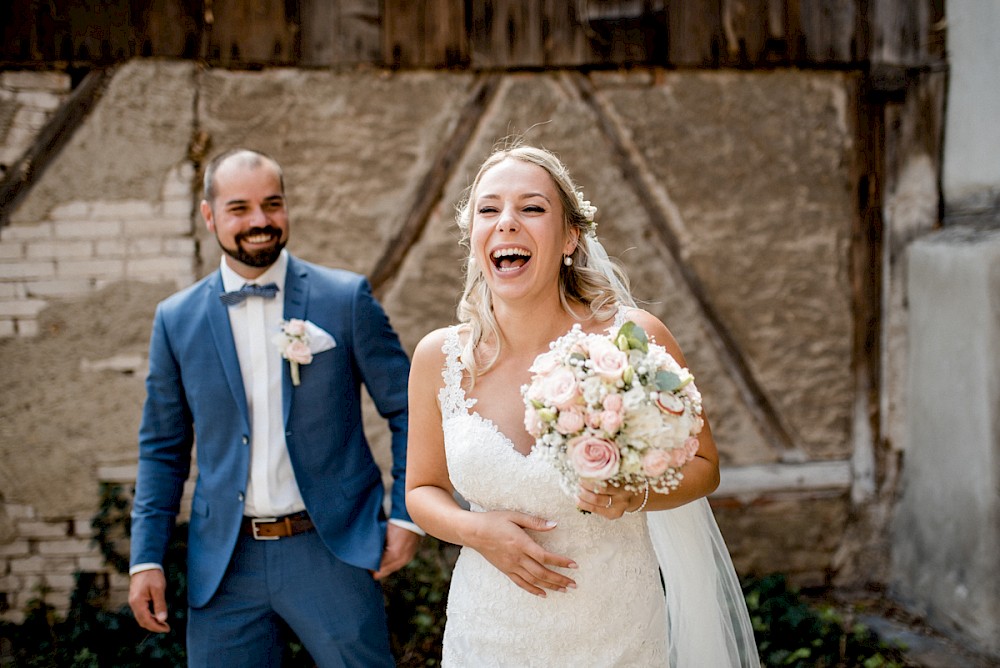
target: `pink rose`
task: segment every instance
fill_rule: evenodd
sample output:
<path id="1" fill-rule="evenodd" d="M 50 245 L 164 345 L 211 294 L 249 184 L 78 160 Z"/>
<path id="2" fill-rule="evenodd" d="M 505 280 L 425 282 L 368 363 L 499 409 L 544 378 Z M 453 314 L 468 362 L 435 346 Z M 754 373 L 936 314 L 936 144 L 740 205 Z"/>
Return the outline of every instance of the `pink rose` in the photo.
<path id="1" fill-rule="evenodd" d="M 580 411 L 574 410 L 565 410 L 560 412 L 556 424 L 556 430 L 560 433 L 566 435 L 577 433 L 583 428 L 585 423 L 583 415 Z"/>
<path id="2" fill-rule="evenodd" d="M 306 323 L 300 319 L 290 319 L 284 326 L 284 332 L 290 337 L 296 338 L 304 336 L 307 332 Z"/>
<path id="3" fill-rule="evenodd" d="M 690 437 L 683 443 L 683 448 L 688 456 L 688 460 L 692 459 L 696 454 L 700 446 L 700 441 L 695 437 Z"/>
<path id="4" fill-rule="evenodd" d="M 527 432 L 535 438 L 539 438 L 543 431 L 544 425 L 536 409 L 530 406 L 526 408 L 524 419 L 524 425 Z"/>
<path id="5" fill-rule="evenodd" d="M 576 378 L 572 371 L 564 367 L 560 367 L 543 377 L 540 385 L 541 395 L 550 403 L 561 409 L 571 406 L 580 395 Z"/>
<path id="6" fill-rule="evenodd" d="M 307 343 L 300 341 L 292 341 L 286 347 L 284 353 L 285 357 L 290 361 L 299 364 L 309 364 L 312 360 L 312 354 Z"/>
<path id="7" fill-rule="evenodd" d="M 595 430 L 599 429 L 601 426 L 601 418 L 602 412 L 589 410 L 586 414 L 585 419 L 587 426 Z"/>
<path id="8" fill-rule="evenodd" d="M 529 370 L 535 374 L 542 375 L 546 375 L 550 373 L 560 366 L 560 362 L 558 354 L 553 351 L 550 351 L 537 356 Z"/>
<path id="9" fill-rule="evenodd" d="M 680 468 L 690 460 L 690 457 L 684 447 L 680 447 L 678 448 L 673 448 L 670 452 L 670 466 L 676 468 Z"/>
<path id="10" fill-rule="evenodd" d="M 609 394 L 602 400 L 602 405 L 606 410 L 622 412 L 624 403 L 621 394 Z"/>
<path id="11" fill-rule="evenodd" d="M 580 477 L 598 480 L 606 480 L 611 478 L 619 471 L 620 454 L 616 446 L 608 440 L 588 435 L 584 435 L 570 440 L 567 446 L 571 464 Z"/>
<path id="12" fill-rule="evenodd" d="M 642 456 L 642 469 L 644 474 L 650 477 L 657 477 L 663 474 L 672 465 L 670 456 L 662 450 L 652 449 Z"/>
<path id="13" fill-rule="evenodd" d="M 616 434 L 623 424 L 623 418 L 622 413 L 611 410 L 605 410 L 600 415 L 600 424 L 604 431 L 610 435 Z"/>
<path id="14" fill-rule="evenodd" d="M 594 372 L 603 377 L 610 380 L 616 380 L 620 378 L 628 365 L 628 356 L 609 341 L 601 339 L 592 343 L 590 347 L 590 359 Z"/>

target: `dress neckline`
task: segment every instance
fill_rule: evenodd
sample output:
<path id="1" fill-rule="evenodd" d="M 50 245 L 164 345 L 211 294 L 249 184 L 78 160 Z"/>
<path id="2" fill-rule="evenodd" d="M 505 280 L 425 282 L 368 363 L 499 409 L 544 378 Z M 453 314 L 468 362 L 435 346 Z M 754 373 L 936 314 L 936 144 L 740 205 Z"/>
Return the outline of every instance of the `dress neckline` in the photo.
<path id="1" fill-rule="evenodd" d="M 525 459 L 530 458 L 535 451 L 534 443 L 526 454 L 517 449 L 513 441 L 492 419 L 482 415 L 473 409 L 478 400 L 467 396 L 462 384 L 463 368 L 458 358 L 461 352 L 461 343 L 459 337 L 460 323 L 448 328 L 442 349 L 445 354 L 445 363 L 442 373 L 445 383 L 439 392 L 439 401 L 444 419 L 465 416 L 476 420 L 498 435 L 513 454 Z M 620 327 L 625 321 L 625 315 L 630 307 L 619 305 L 614 316 L 612 327 Z"/>

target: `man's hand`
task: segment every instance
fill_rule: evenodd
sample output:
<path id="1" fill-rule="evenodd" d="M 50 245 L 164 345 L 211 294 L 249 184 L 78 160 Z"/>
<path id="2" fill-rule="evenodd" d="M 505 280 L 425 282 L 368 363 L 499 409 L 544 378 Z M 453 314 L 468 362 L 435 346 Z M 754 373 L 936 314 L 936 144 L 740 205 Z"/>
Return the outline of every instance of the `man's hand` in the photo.
<path id="1" fill-rule="evenodd" d="M 167 632 L 171 629 L 166 622 L 168 615 L 165 597 L 166 579 L 163 571 L 157 568 L 141 571 L 131 576 L 129 592 L 129 604 L 138 623 L 141 627 L 152 632 L 163 633 Z"/>
<path id="2" fill-rule="evenodd" d="M 387 529 L 386 542 L 379 570 L 373 573 L 373 577 L 377 580 L 381 580 L 403 567 L 413 559 L 420 544 L 421 536 L 405 528 L 389 523 Z"/>

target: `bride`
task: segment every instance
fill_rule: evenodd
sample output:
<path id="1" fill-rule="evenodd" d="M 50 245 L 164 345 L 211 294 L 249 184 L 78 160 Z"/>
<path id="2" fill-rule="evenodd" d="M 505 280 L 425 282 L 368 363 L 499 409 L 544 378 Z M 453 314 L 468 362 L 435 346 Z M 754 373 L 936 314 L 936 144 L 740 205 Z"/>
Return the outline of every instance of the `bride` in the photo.
<path id="1" fill-rule="evenodd" d="M 532 361 L 578 322 L 585 333 L 602 333 L 631 319 L 685 367 L 684 358 L 668 328 L 653 315 L 636 307 L 625 277 L 597 240 L 593 212 L 556 156 L 546 150 L 522 145 L 494 152 L 482 165 L 457 216 L 469 254 L 465 289 L 458 310 L 460 324 L 431 332 L 416 346 L 411 371 L 406 505 L 413 519 L 432 536 L 462 546 L 450 587 L 443 651 L 445 666 L 668 666 L 690 668 L 759 665 L 745 604 L 727 551 L 705 498 L 719 483 L 718 453 L 706 420 L 696 457 L 684 466 L 682 485 L 668 494 L 636 493 L 612 486 L 581 485 L 572 499 L 561 490 L 557 469 L 537 454 L 525 426 L 521 387 L 529 382 Z M 456 499 L 456 493 L 469 503 L 468 511 Z"/>

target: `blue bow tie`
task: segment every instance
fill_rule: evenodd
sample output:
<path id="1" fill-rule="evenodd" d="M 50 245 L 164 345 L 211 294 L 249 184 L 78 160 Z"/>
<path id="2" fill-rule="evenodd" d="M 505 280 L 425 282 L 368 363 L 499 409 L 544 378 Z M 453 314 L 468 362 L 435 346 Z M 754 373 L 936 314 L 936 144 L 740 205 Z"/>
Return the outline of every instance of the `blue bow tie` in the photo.
<path id="1" fill-rule="evenodd" d="M 219 295 L 220 299 L 225 306 L 233 306 L 241 303 L 248 297 L 253 296 L 257 296 L 269 299 L 274 298 L 279 289 L 275 283 L 270 283 L 265 285 L 247 284 L 243 285 L 239 290 L 223 293 Z"/>

